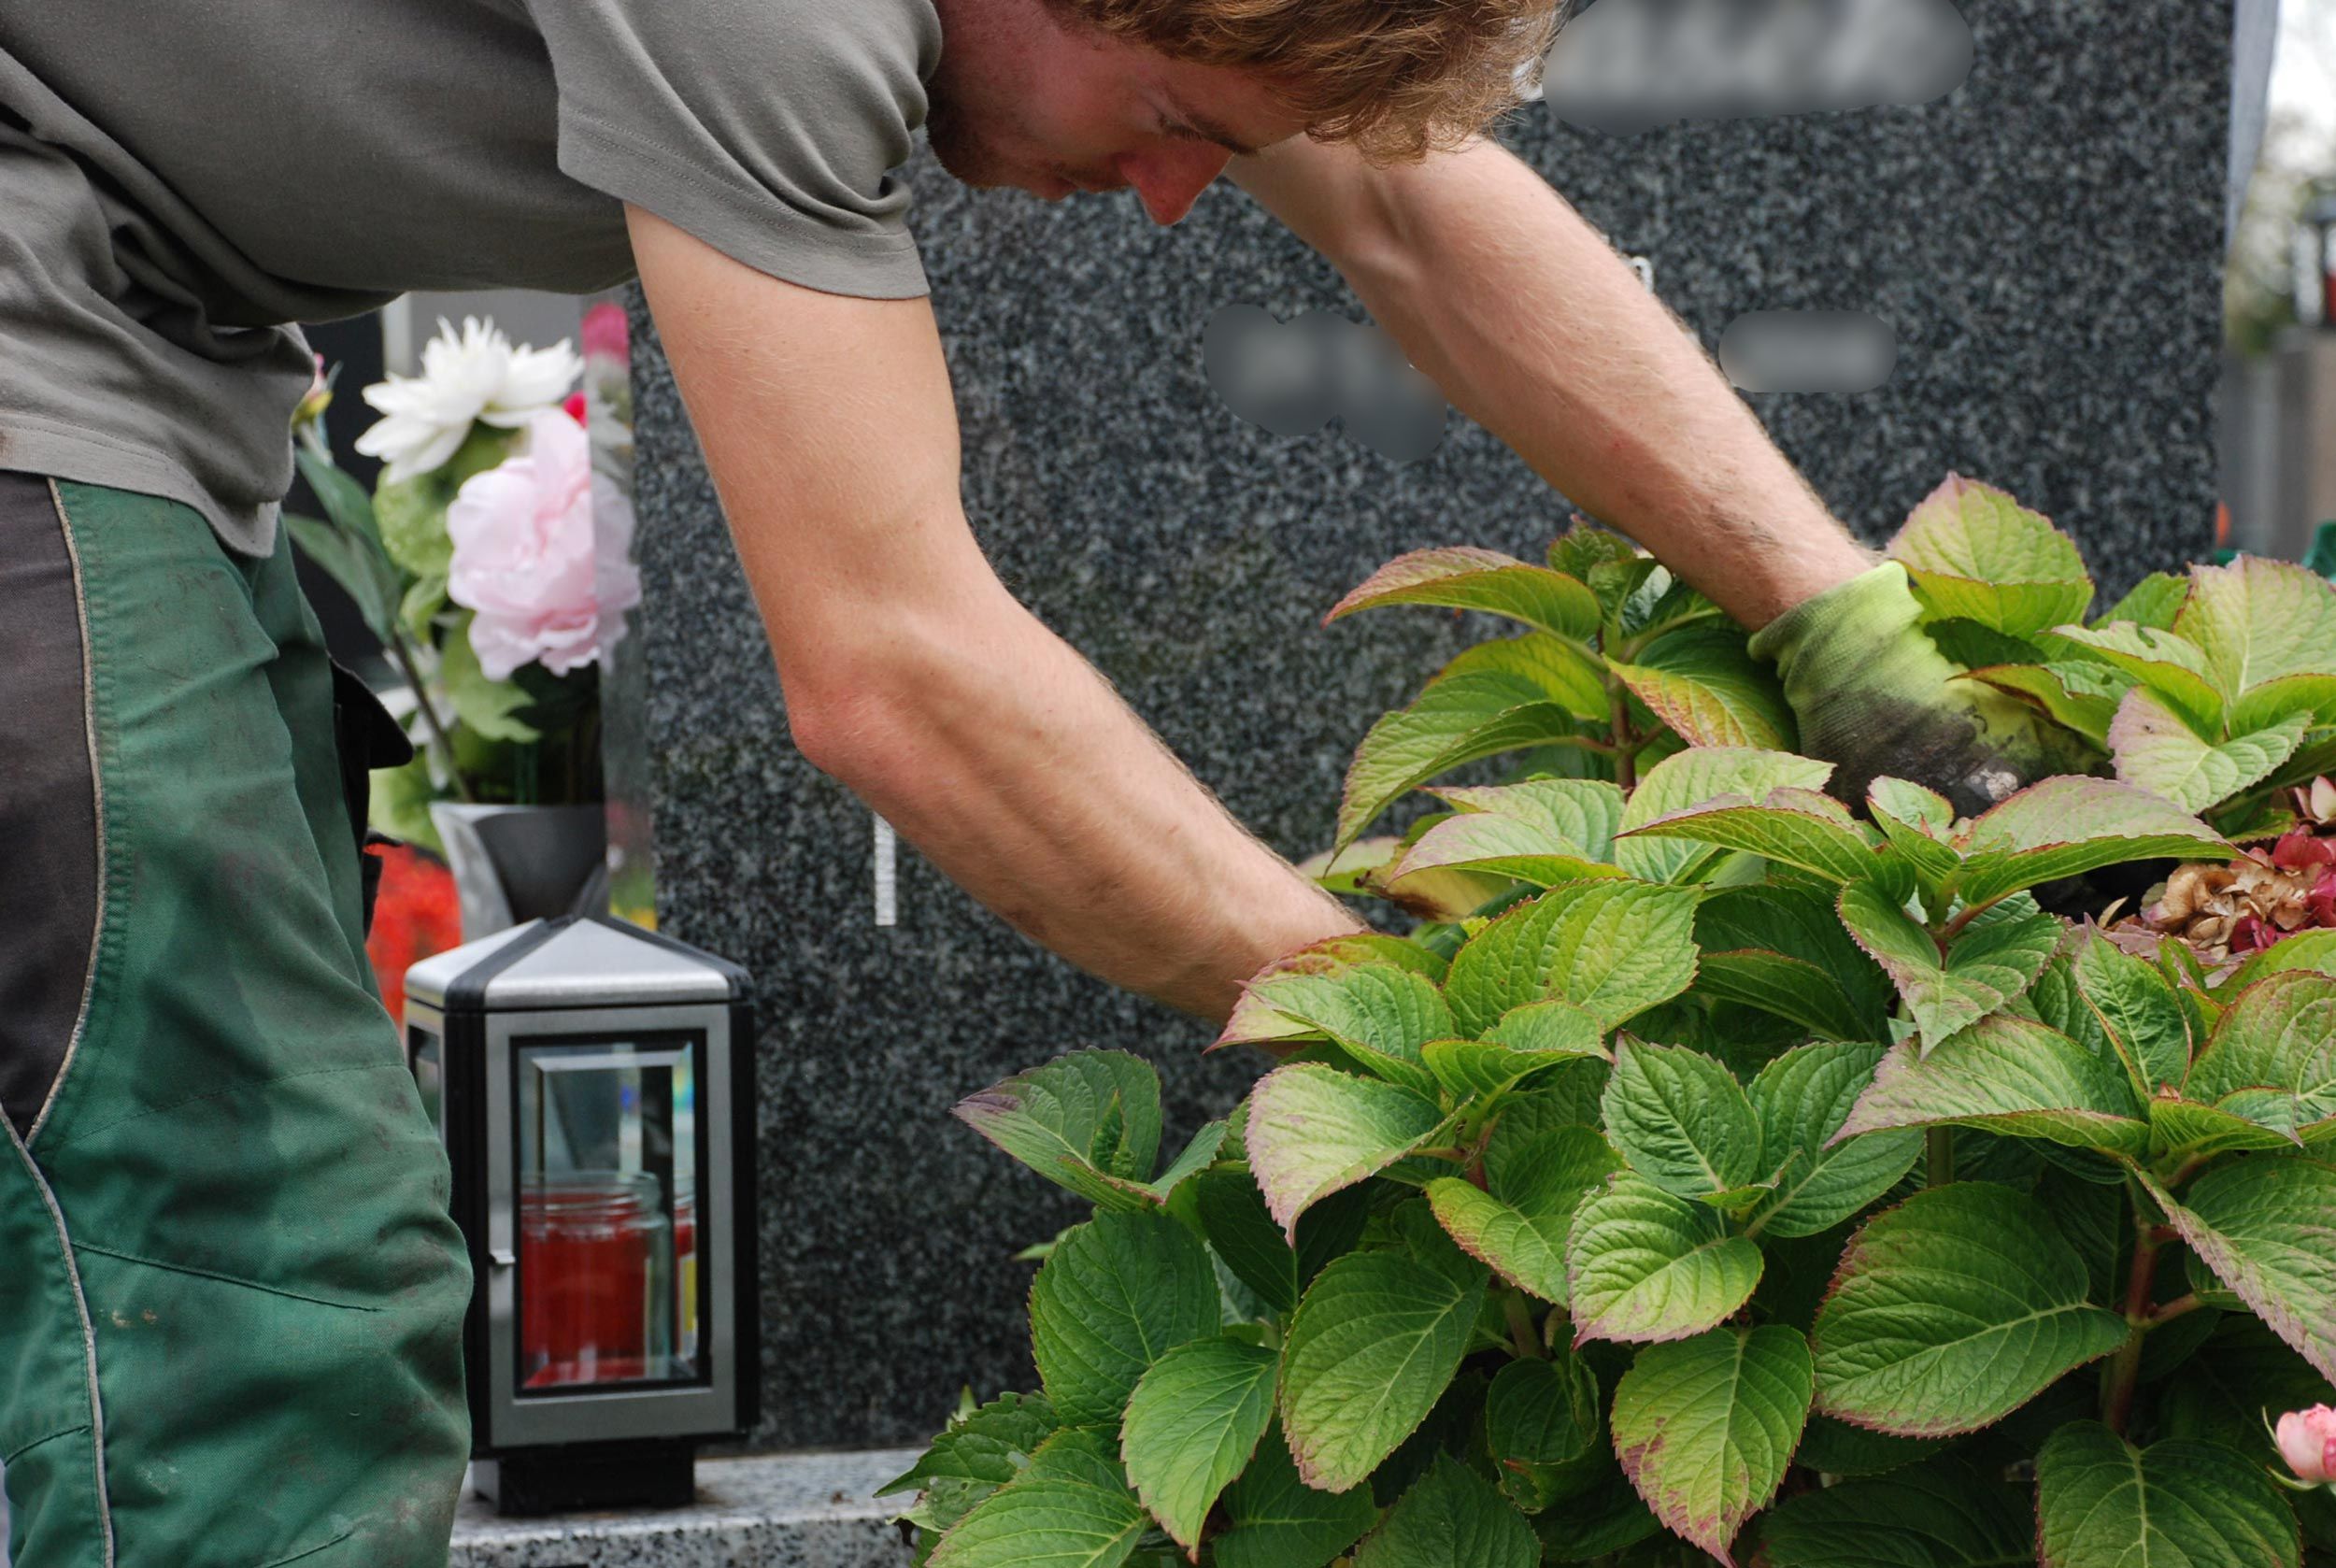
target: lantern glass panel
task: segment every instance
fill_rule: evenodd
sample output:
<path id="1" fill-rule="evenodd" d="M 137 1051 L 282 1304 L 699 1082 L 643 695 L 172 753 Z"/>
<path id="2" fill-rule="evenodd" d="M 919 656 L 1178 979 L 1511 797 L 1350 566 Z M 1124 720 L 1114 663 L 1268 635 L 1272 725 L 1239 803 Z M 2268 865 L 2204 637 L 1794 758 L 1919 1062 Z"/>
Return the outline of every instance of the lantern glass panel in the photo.
<path id="1" fill-rule="evenodd" d="M 519 1232 L 519 1393 L 533 1394 L 700 1379 L 698 1328 L 703 1319 L 696 1205 L 702 1133 L 697 1091 L 702 1034 L 635 1040 L 515 1040 Z"/>

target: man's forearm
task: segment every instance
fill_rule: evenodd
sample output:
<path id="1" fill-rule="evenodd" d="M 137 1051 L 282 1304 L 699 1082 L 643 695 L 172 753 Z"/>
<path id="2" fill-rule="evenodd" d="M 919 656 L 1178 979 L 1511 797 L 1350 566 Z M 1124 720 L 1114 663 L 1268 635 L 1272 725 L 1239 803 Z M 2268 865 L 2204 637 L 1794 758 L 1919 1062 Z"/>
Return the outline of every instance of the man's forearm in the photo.
<path id="1" fill-rule="evenodd" d="M 1291 949 L 1361 927 L 1354 917 L 1239 825 L 1122 702 L 1092 666 L 1000 589 L 978 604 L 892 610 L 883 650 L 858 701 L 831 706 L 805 749 L 913 842 L 951 878 L 1021 932 L 1093 974 L 1198 1015 L 1220 1020 L 1251 974 Z"/>
<path id="2" fill-rule="evenodd" d="M 1300 232 L 1330 254 L 1376 319 L 1455 405 L 1502 438 L 1576 505 L 1632 537 L 1752 627 L 1873 564 L 1787 462 L 1707 356 L 1596 232 L 1530 167 L 1488 141 L 1417 165 L 1342 173 L 1347 190 L 1301 164 L 1242 177 Z M 1319 159 L 1314 149 L 1290 149 L 1297 161 Z"/>

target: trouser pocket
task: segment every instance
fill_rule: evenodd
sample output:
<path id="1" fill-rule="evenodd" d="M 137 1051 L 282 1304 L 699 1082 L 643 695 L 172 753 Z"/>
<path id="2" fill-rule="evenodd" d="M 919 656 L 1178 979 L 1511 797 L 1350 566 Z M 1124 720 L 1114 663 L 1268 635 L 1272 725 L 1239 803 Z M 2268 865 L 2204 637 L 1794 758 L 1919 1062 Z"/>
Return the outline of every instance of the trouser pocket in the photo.
<path id="1" fill-rule="evenodd" d="M 368 829 L 370 774 L 373 769 L 401 767 L 416 755 L 410 741 L 368 686 L 351 671 L 335 661 L 332 663 L 335 730 L 343 794 L 359 856 L 363 928 L 369 933 L 380 876 L 380 859 L 365 852 L 367 844 L 398 842 Z"/>

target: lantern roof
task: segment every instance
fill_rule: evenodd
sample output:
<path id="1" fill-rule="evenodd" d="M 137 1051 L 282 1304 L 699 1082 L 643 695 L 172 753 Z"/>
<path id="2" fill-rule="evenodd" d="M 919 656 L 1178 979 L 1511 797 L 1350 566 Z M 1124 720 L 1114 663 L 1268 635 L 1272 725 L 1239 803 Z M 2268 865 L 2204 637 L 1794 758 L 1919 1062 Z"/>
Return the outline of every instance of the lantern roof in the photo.
<path id="1" fill-rule="evenodd" d="M 596 914 L 532 920 L 423 960 L 407 970 L 406 997 L 444 1010 L 519 1010 L 727 1002 L 746 996 L 747 977 L 736 966 L 676 940 L 607 916 Z"/>

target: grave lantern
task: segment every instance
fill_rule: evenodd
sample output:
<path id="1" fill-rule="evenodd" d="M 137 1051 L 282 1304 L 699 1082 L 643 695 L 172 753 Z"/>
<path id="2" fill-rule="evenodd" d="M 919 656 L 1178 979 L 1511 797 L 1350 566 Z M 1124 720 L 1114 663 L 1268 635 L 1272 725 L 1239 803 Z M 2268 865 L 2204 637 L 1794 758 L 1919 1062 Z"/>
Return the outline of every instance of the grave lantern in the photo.
<path id="1" fill-rule="evenodd" d="M 2324 190 L 2308 201 L 2298 218 L 2294 244 L 2295 298 L 2296 317 L 2301 324 L 2336 332 L 2336 189 Z"/>
<path id="2" fill-rule="evenodd" d="M 407 1057 L 452 1164 L 451 1210 L 465 1238 L 476 1282 L 464 1333 L 477 1487 L 506 1515 L 572 1508 L 688 1504 L 698 1442 L 742 1435 L 754 1422 L 759 1382 L 753 1199 L 752 1033 L 744 971 L 671 939 L 598 914 L 530 921 L 416 963 L 406 977 Z"/>

